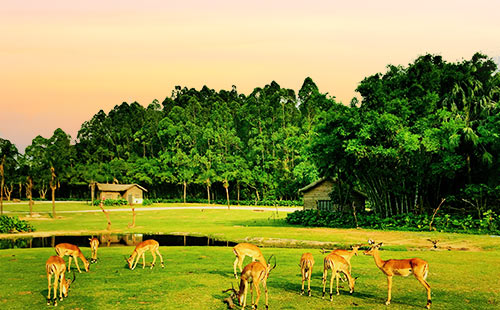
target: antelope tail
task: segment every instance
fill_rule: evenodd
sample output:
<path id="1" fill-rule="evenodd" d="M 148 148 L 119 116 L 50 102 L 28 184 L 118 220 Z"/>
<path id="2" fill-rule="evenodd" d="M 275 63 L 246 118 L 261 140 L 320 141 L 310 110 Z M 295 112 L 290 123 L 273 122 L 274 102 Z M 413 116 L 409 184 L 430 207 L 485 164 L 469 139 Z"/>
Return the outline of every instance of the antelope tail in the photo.
<path id="1" fill-rule="evenodd" d="M 425 281 L 428 275 L 429 269 L 429 267 L 427 263 L 424 267 L 424 272 L 423 277 Z"/>

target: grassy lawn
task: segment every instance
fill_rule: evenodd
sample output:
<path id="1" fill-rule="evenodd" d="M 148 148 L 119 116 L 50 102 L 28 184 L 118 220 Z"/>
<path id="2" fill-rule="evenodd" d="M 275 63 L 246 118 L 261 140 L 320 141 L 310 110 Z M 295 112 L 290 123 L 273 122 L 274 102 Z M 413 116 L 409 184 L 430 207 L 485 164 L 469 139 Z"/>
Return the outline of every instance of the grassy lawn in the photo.
<path id="1" fill-rule="evenodd" d="M 220 292 L 236 283 L 232 276 L 232 265 L 234 257 L 230 248 L 224 247 L 161 247 L 160 251 L 164 257 L 166 268 L 162 270 L 158 263 L 153 270 L 138 268 L 133 271 L 127 269 L 123 256 L 131 254 L 133 247 L 102 247 L 99 251 L 99 262 L 92 265 L 89 273 L 77 274 L 77 279 L 67 299 L 59 303 L 58 309 L 228 309 L 221 301 L 226 295 Z M 425 289 L 412 277 L 406 278 L 399 277 L 394 279 L 392 304 L 388 307 L 384 305 L 387 292 L 385 276 L 377 269 L 371 256 L 352 257 L 353 276 L 359 276 L 353 296 L 348 294 L 347 284 L 343 284 L 340 296 L 334 296 L 334 302 L 321 299 L 321 280 L 322 256 L 317 249 L 299 249 L 263 248 L 263 254 L 267 257 L 274 253 L 277 257 L 277 268 L 272 272 L 268 282 L 270 309 L 423 309 L 426 301 Z M 498 309 L 500 305 L 500 275 L 498 268 L 500 261 L 498 251 L 478 252 L 439 252 L 423 251 L 419 252 L 381 251 L 382 258 L 405 258 L 417 256 L 428 261 L 430 265 L 428 281 L 432 288 L 433 309 Z M 46 309 L 47 282 L 44 267 L 46 259 L 55 253 L 52 248 L 0 250 L 0 270 L 1 278 L 0 309 Z M 312 283 L 313 297 L 300 296 L 300 274 L 298 263 L 301 253 L 309 251 L 315 256 L 316 262 Z M 90 255 L 90 248 L 81 248 L 85 255 Z M 264 299 L 262 298 L 258 309 L 264 309 Z M 152 260 L 148 253 L 147 264 Z"/>
<path id="2" fill-rule="evenodd" d="M 132 220 L 131 212 L 110 212 L 112 227 L 111 233 L 156 233 L 207 236 L 223 240 L 241 241 L 246 240 L 263 246 L 264 255 L 276 254 L 278 265 L 269 278 L 270 309 L 423 309 L 426 301 L 425 289 L 413 278 L 394 277 L 392 304 L 388 307 L 384 305 L 387 292 L 386 278 L 375 265 L 371 256 L 352 257 L 353 276 L 359 276 L 353 297 L 348 294 L 347 284 L 343 282 L 340 296 L 334 296 L 334 302 L 321 299 L 322 254 L 317 250 L 324 242 L 345 247 L 350 244 L 366 242 L 368 237 L 384 243 L 381 259 L 419 257 L 428 261 L 430 266 L 428 281 L 432 289 L 433 309 L 500 309 L 500 238 L 493 236 L 470 235 L 433 232 L 405 232 L 347 229 L 309 228 L 286 225 L 284 212 L 244 210 L 218 210 L 208 207 L 197 209 L 200 205 L 188 205 L 194 208 L 176 210 L 184 204 L 154 205 L 173 208 L 166 210 L 142 211 L 138 208 L 135 229 L 126 227 Z M 232 276 L 233 253 L 228 247 L 160 247 L 167 266 L 163 270 L 157 265 L 154 270 L 140 268 L 132 271 L 125 268 L 124 255 L 131 255 L 132 247 L 100 247 L 99 253 L 100 261 L 92 266 L 90 273 L 77 274 L 77 281 L 70 292 L 70 296 L 58 305 L 62 309 L 228 309 L 221 301 L 226 295 L 220 292 L 236 283 Z M 56 252 L 50 248 L 0 250 L 0 309 L 46 309 L 47 282 L 45 272 L 45 260 Z M 28 210 L 26 204 L 5 205 L 4 208 L 31 222 L 38 231 L 29 235 L 72 234 L 106 234 L 106 218 L 99 209 L 90 213 L 59 213 L 57 220 L 50 217 L 51 204 L 36 203 L 35 207 L 36 217 L 31 218 L 20 212 Z M 301 254 L 308 251 L 314 254 L 316 261 L 312 284 L 313 297 L 300 296 L 300 271 L 298 265 Z M 57 211 L 87 210 L 93 208 L 83 203 L 57 203 Z M 431 252 L 429 238 L 439 240 L 440 250 Z M 81 248 L 86 256 L 90 256 L 90 248 Z M 263 296 L 258 309 L 265 309 Z M 25 235 L 0 235 L 1 238 Z M 151 261 L 149 253 L 146 260 Z"/>
<path id="3" fill-rule="evenodd" d="M 445 248 L 476 250 L 500 250 L 500 238 L 482 235 L 472 235 L 434 232 L 411 232 L 383 231 L 364 229 L 347 229 L 309 228 L 287 225 L 284 220 L 286 212 L 275 212 L 273 208 L 269 208 L 269 212 L 245 210 L 219 210 L 208 207 L 201 210 L 196 208 L 149 211 L 142 211 L 138 206 L 135 229 L 126 227 L 132 220 L 131 212 L 109 212 L 111 223 L 111 233 L 149 233 L 182 234 L 198 236 L 207 236 L 217 239 L 235 241 L 239 242 L 244 240 L 267 246 L 306 247 L 319 247 L 325 245 L 319 242 L 326 242 L 340 246 L 365 242 L 370 238 L 385 243 L 387 248 L 397 249 L 410 248 L 428 248 L 432 245 L 427 239 L 440 240 L 438 246 Z M 106 218 L 102 211 L 97 207 L 92 207 L 84 203 L 61 203 L 56 206 L 58 211 L 70 211 L 96 209 L 94 213 L 58 213 L 58 219 L 53 219 L 50 215 L 51 203 L 38 203 L 34 206 L 38 216 L 31 218 L 24 213 L 28 207 L 25 203 L 4 206 L 6 211 L 19 212 L 10 215 L 17 215 L 31 222 L 37 230 L 33 235 L 64 234 L 104 234 L 110 232 L 105 230 L 107 225 Z M 159 207 L 184 207 L 184 204 L 154 204 Z M 18 237 L 23 234 L 10 235 L 0 234 L 0 238 Z M 198 207 L 203 205 L 188 204 L 187 206 Z"/>

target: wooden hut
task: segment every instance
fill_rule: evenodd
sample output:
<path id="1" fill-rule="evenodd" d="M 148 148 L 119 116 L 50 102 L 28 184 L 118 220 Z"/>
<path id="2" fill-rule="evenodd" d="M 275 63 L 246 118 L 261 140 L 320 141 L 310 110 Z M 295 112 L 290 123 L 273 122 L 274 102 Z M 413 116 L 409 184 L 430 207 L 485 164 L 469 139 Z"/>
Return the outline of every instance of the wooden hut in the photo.
<path id="1" fill-rule="evenodd" d="M 330 211 L 350 212 L 352 209 L 351 205 L 343 206 L 334 205 L 329 195 L 332 192 L 335 181 L 329 178 L 322 178 L 302 188 L 298 191 L 304 195 L 304 203 L 303 210 L 316 209 Z M 365 208 L 366 195 L 358 190 L 354 190 L 350 193 L 353 199 L 351 203 L 354 203 L 356 209 L 361 210 Z"/>
<path id="2" fill-rule="evenodd" d="M 303 188 L 299 189 L 299 193 L 303 193 L 304 207 L 303 205 L 304 210 L 312 209 L 327 210 L 333 211 L 333 204 L 329 195 L 332 189 L 334 182 L 329 178 L 322 178 L 308 185 Z"/>
<path id="3" fill-rule="evenodd" d="M 141 204 L 143 201 L 143 192 L 148 192 L 145 188 L 137 184 L 111 184 L 97 183 L 98 191 L 98 199 L 126 199 L 129 204 Z"/>

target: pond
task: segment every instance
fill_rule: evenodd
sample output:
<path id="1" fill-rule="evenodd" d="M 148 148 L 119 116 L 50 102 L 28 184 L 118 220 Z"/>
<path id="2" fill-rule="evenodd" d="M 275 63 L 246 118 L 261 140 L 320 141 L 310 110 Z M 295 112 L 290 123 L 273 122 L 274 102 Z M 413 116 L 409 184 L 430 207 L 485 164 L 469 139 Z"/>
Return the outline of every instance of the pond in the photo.
<path id="1" fill-rule="evenodd" d="M 23 248 L 34 248 L 53 247 L 60 243 L 70 243 L 82 247 L 89 247 L 89 239 L 94 236 L 98 238 L 100 242 L 100 246 L 133 246 L 145 240 L 152 239 L 158 241 L 161 246 L 226 246 L 231 247 L 236 245 L 237 242 L 216 240 L 205 236 L 200 237 L 196 236 L 176 235 L 154 234 L 105 234 L 96 236 L 84 235 L 69 235 L 41 237 L 35 237 L 11 239 L 0 239 L 0 249 Z"/>

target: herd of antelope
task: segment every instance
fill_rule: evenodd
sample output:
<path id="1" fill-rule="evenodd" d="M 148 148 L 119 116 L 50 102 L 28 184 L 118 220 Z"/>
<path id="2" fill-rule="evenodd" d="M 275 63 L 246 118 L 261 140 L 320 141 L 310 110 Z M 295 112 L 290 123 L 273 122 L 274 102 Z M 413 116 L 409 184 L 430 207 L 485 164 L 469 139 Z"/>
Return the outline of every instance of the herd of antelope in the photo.
<path id="1" fill-rule="evenodd" d="M 265 306 L 268 310 L 268 296 L 267 281 L 271 272 L 276 266 L 276 257 L 274 260 L 274 264 L 271 268 L 272 254 L 267 261 L 258 247 L 249 243 L 239 243 L 232 249 L 236 257 L 233 265 L 234 277 L 238 280 L 237 265 L 240 272 L 240 283 L 237 290 L 233 287 L 223 292 L 232 292 L 228 302 L 230 309 L 234 307 L 232 299 L 237 299 L 243 310 L 246 306 L 247 293 L 249 286 L 251 291 L 251 303 L 252 309 L 257 309 L 261 293 L 260 287 L 261 283 L 265 293 Z M 431 290 L 429 285 L 426 281 L 429 269 L 427 262 L 418 258 L 381 260 L 378 250 L 383 244 L 368 240 L 370 248 L 362 254 L 373 256 L 376 266 L 387 276 L 388 288 L 388 295 L 385 304 L 389 306 L 391 299 L 392 279 L 393 275 L 407 276 L 411 274 L 424 286 L 427 292 L 427 301 L 426 308 L 431 309 Z M 66 265 L 63 256 L 69 256 L 67 268 L 69 273 L 72 259 L 73 257 L 79 273 L 78 257 L 83 262 L 85 271 L 89 271 L 90 264 L 77 246 L 67 243 L 61 243 L 55 246 L 56 256 L 51 256 L 46 263 L 46 268 L 48 283 L 47 305 L 50 305 L 51 285 L 51 279 L 54 275 L 53 292 L 53 304 L 57 307 L 57 288 L 59 284 L 59 299 L 63 301 L 63 296 L 67 298 L 69 287 L 77 279 L 73 270 L 73 280 L 65 279 Z M 324 298 L 328 273 L 331 269 L 330 288 L 330 301 L 333 301 L 333 280 L 336 279 L 336 294 L 339 295 L 339 281 L 342 273 L 348 281 L 350 295 L 354 292 L 354 288 L 357 277 L 353 278 L 351 274 L 351 258 L 358 255 L 358 250 L 362 245 L 355 245 L 349 250 L 338 249 L 331 251 L 322 250 L 323 254 L 329 253 L 323 260 L 323 274 L 322 279 L 323 291 L 322 298 Z M 154 240 L 145 240 L 137 245 L 129 258 L 125 258 L 128 264 L 129 269 L 134 270 L 141 256 L 143 261 L 143 270 L 145 266 L 145 252 L 150 251 L 153 257 L 151 268 L 156 264 L 156 253 L 160 258 L 162 268 L 164 268 L 163 258 L 159 251 L 159 243 Z M 312 253 L 305 253 L 301 256 L 299 264 L 302 276 L 302 286 L 300 294 L 304 294 L 304 285 L 307 280 L 308 286 L 308 296 L 311 296 L 310 283 L 315 262 Z M 94 237 L 89 239 L 92 253 L 90 263 L 97 263 L 97 252 L 99 245 L 99 240 Z M 252 257 L 252 262 L 243 267 L 243 261 L 246 256 Z M 255 303 L 253 296 L 254 289 L 256 293 Z"/>

